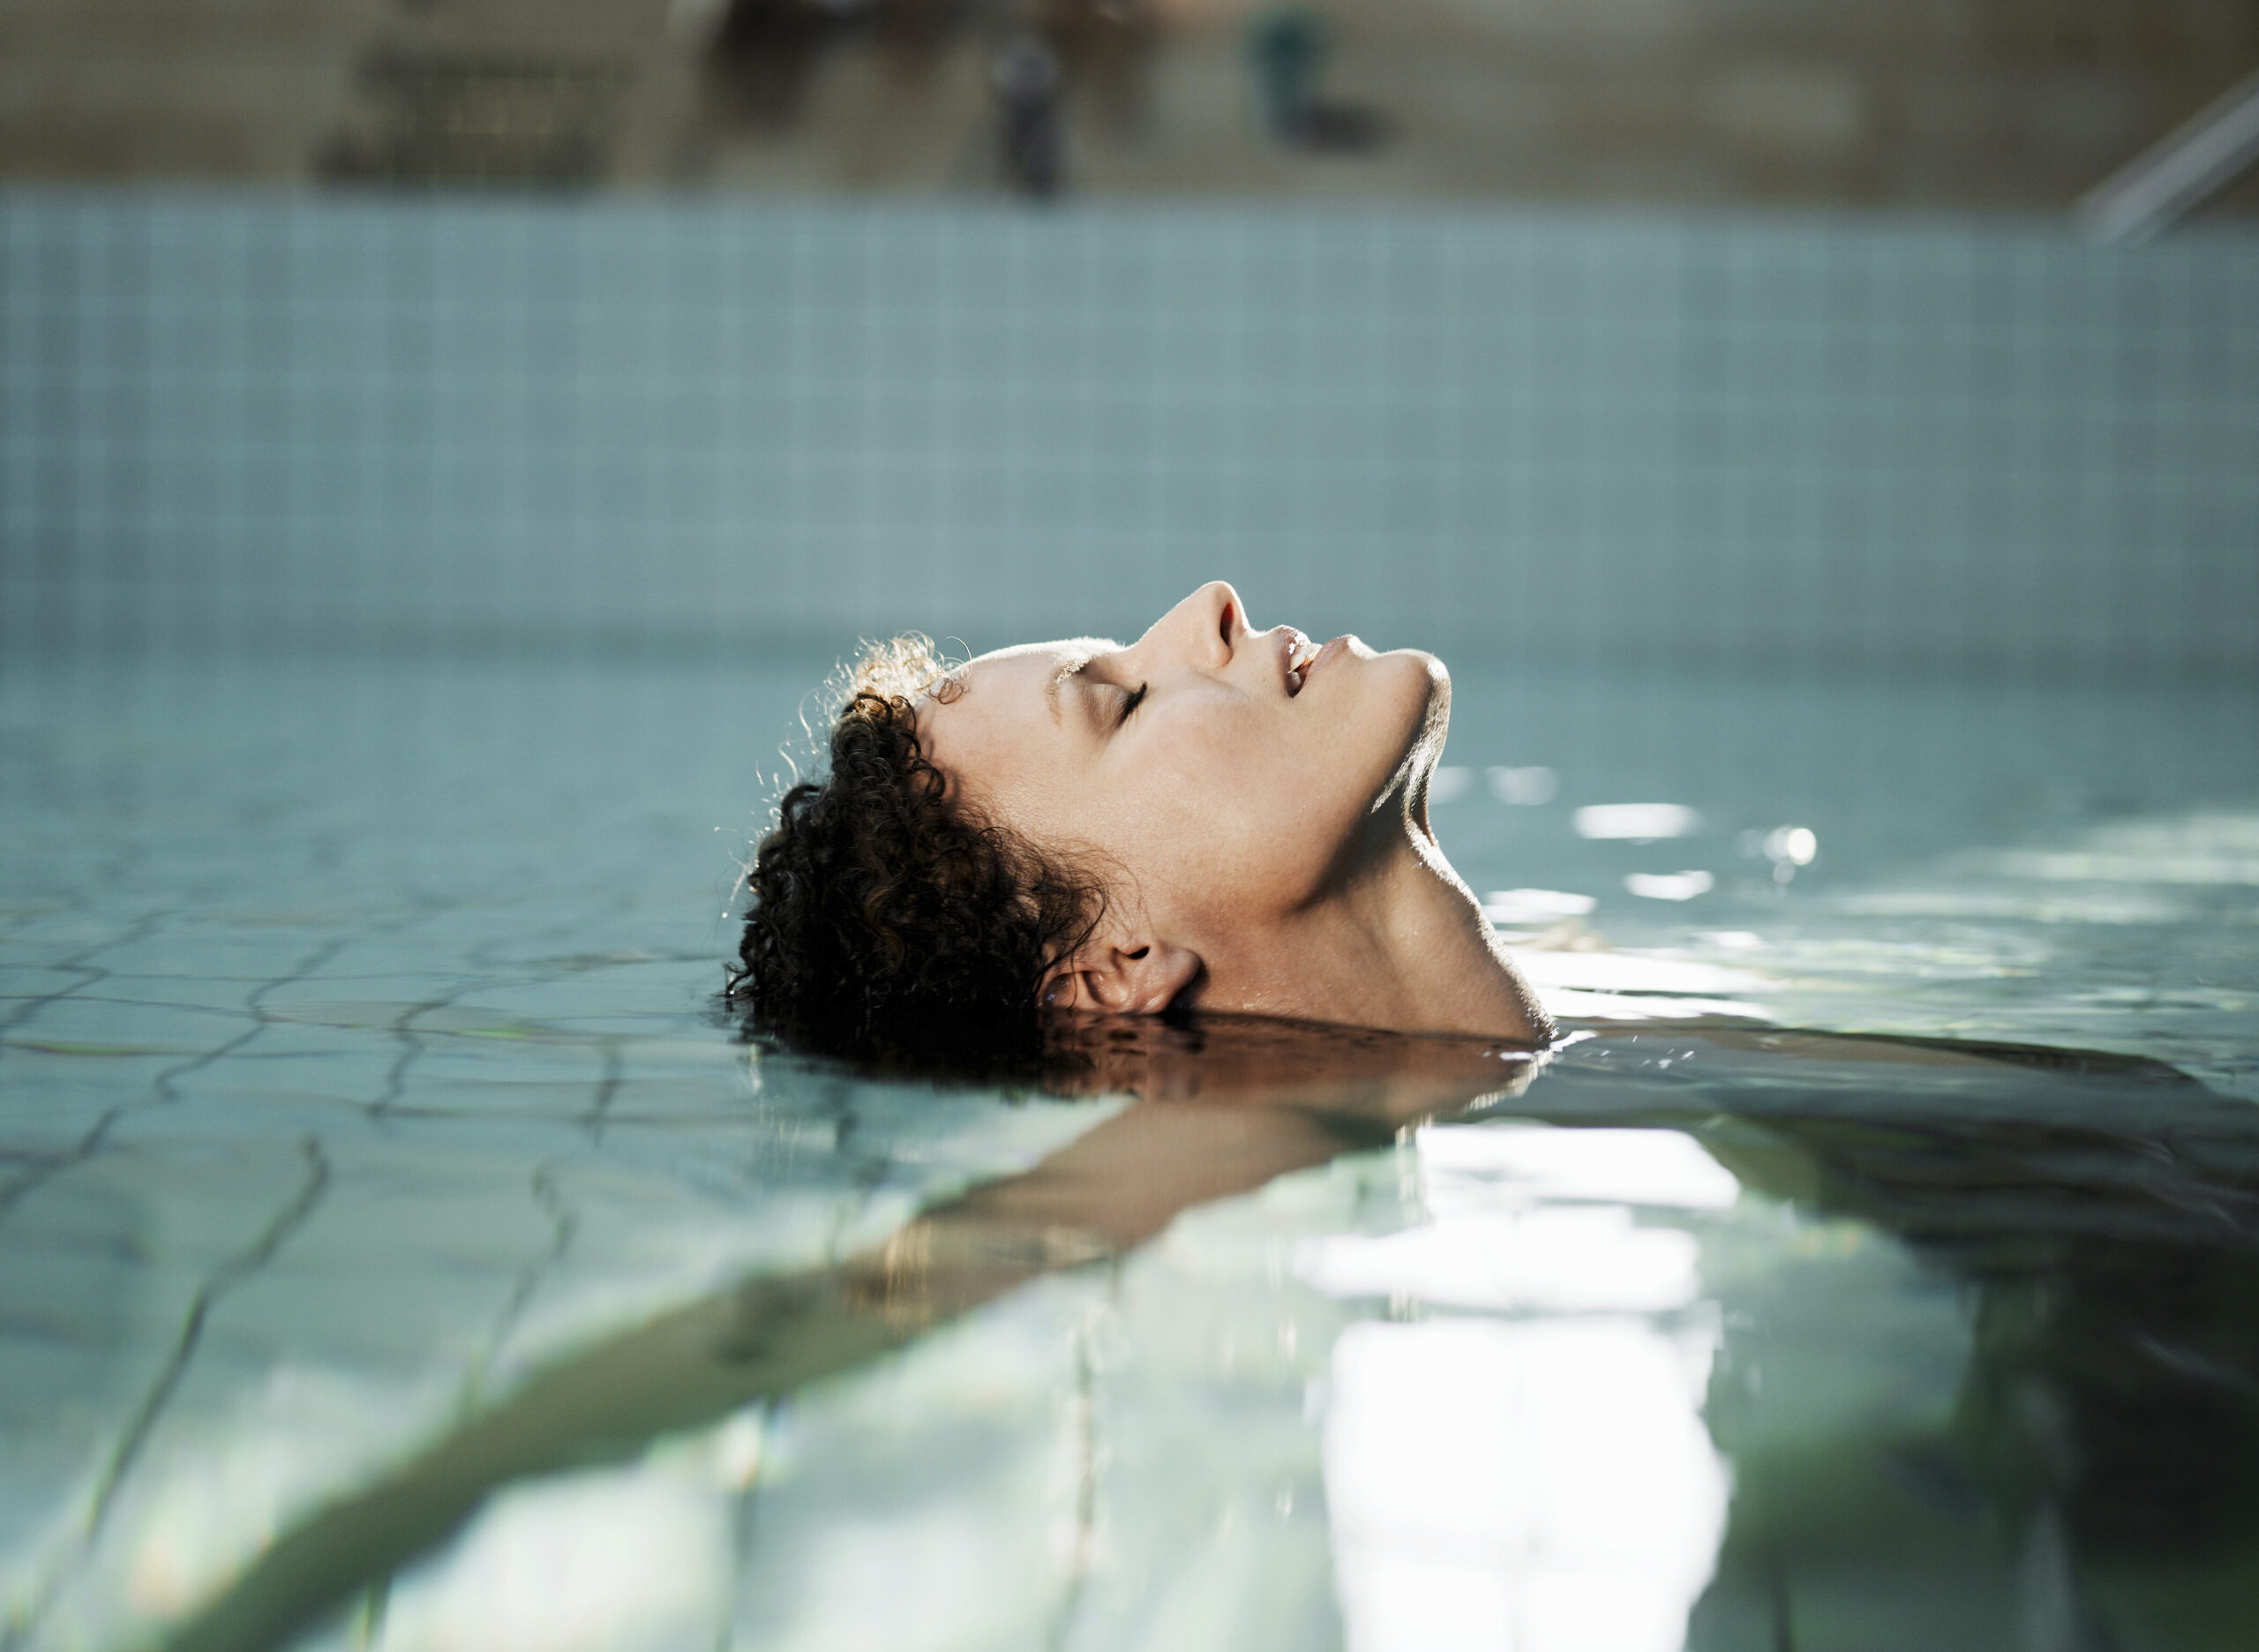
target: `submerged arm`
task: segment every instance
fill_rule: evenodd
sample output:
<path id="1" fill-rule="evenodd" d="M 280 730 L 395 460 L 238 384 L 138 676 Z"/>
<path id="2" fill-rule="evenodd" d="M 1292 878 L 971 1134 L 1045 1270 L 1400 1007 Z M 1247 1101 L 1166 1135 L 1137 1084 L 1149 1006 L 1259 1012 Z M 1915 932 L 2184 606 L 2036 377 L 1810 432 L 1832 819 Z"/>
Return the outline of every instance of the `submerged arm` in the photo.
<path id="1" fill-rule="evenodd" d="M 1392 1138 L 1401 1107 L 1421 1108 L 1467 1092 L 1432 1083 L 1368 1093 L 1345 1111 L 1210 1099 L 1139 1102 L 1022 1174 L 988 1183 L 922 1214 L 878 1245 L 832 1265 L 755 1279 L 661 1316 L 538 1373 L 499 1407 L 470 1419 L 373 1486 L 320 1506 L 287 1531 L 211 1603 L 162 1641 L 170 1652 L 251 1652 L 280 1645 L 441 1543 L 467 1523 L 492 1492 L 514 1480 L 632 1457 L 657 1436 L 712 1423 L 740 1407 L 860 1366 L 1040 1274 L 1119 1255 L 1157 1234 L 1181 1211 Z"/>

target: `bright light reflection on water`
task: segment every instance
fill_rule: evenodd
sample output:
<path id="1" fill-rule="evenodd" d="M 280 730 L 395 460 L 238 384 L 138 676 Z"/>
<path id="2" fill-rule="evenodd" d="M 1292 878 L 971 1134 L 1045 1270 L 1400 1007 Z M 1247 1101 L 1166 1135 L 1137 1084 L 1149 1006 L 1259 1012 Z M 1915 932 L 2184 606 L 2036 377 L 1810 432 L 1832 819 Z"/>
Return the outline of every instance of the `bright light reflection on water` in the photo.
<path id="1" fill-rule="evenodd" d="M 1644 841 L 1688 837 L 1702 830 L 1700 813 L 1687 806 L 1672 803 L 1633 803 L 1585 806 L 1576 809 L 1571 822 L 1577 835 L 1587 839 Z"/>
<path id="2" fill-rule="evenodd" d="M 1643 898 L 1673 901 L 1691 900 L 1709 892 L 1715 886 L 1715 875 L 1704 869 L 1698 868 L 1667 874 L 1631 874 L 1625 878 L 1624 885 L 1627 892 Z"/>
<path id="3" fill-rule="evenodd" d="M 372 1652 L 467 1652 L 507 1647 L 513 1652 L 670 1652 L 670 1648 L 710 1643 L 720 1629 L 716 1605 L 731 1562 L 730 1506 L 709 1479 L 676 1468 L 642 1466 L 529 1485 L 499 1498 L 440 1562 L 395 1588 L 371 1646 Z"/>
<path id="4" fill-rule="evenodd" d="M 1340 1235 L 1303 1245 L 1296 1271 L 1327 1293 L 1516 1314 L 1514 1320 L 1448 1318 L 1352 1326 L 1334 1348 L 1324 1453 L 1340 1592 L 1352 1652 L 1445 1652 L 1455 1648 L 1615 1648 L 1670 1652 L 1682 1642 L 1688 1611 L 1708 1580 L 1724 1521 L 1730 1473 L 1712 1446 L 1700 1413 L 1718 1338 L 1708 1318 L 1672 1313 L 1697 1302 L 1699 1243 L 1687 1231 L 1639 1226 L 1635 1205 L 1722 1210 L 1739 1197 L 1737 1181 L 1687 1137 L 1670 1132 L 1497 1125 L 1422 1129 L 1415 1150 L 1430 1223 L 1380 1237 Z"/>
<path id="5" fill-rule="evenodd" d="M 1675 1652 L 1685 1638 L 1688 1611 L 1708 1582 L 1725 1521 L 1730 1473 L 1712 1446 L 1700 1413 L 1715 1341 L 1706 1329 L 1664 1330 L 1638 1318 L 1600 1317 L 1509 1322 L 1458 1319 L 1353 1325 L 1335 1346 L 1324 1453 L 1338 1588 L 1350 1652 L 1451 1652 L 1512 1648 L 1516 1652 Z"/>

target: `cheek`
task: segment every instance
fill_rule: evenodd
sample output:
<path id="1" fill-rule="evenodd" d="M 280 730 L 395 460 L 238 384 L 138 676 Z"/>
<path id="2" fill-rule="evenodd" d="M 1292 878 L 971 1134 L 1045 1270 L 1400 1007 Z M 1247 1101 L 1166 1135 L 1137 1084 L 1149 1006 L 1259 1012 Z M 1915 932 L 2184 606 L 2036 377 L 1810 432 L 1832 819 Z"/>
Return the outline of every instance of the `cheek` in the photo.
<path id="1" fill-rule="evenodd" d="M 1257 720 L 1248 726 L 1222 730 L 1212 725 L 1169 745 L 1167 757 L 1153 766 L 1138 807 L 1124 811 L 1119 822 L 1123 862 L 1193 897 L 1237 910 L 1289 905 L 1304 897 L 1325 871 L 1369 800 L 1352 797 L 1330 782 L 1322 750 L 1303 751 L 1292 726 Z"/>
<path id="2" fill-rule="evenodd" d="M 1370 807 L 1400 772 L 1407 758 L 1431 737 L 1438 747 L 1448 701 L 1447 681 L 1437 665 L 1424 654 L 1391 653 L 1371 662 L 1362 691 L 1342 720 L 1335 747 L 1338 784 L 1355 794 L 1354 803 L 1361 810 Z"/>

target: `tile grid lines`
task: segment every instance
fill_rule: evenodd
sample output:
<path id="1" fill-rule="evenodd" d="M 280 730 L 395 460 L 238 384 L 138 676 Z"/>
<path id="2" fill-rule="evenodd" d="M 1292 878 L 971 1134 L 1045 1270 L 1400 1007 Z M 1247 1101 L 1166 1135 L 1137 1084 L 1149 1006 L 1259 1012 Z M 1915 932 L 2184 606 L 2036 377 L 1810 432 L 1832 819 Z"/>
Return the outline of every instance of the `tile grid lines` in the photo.
<path id="1" fill-rule="evenodd" d="M 448 993 L 410 1004 L 394 1017 L 386 1032 L 395 1047 L 381 1085 L 375 1096 L 364 1107 L 371 1120 L 383 1120 L 394 1111 L 405 1095 L 409 1070 L 425 1052 L 426 1046 L 413 1025 L 420 1016 L 453 1006 L 467 988 L 467 983 Z"/>
<path id="2" fill-rule="evenodd" d="M 101 1111 L 71 1146 L 28 1168 L 0 1187 L 0 1220 L 27 1196 L 73 1166 L 82 1163 L 101 1151 L 117 1124 L 127 1114 L 146 1107 L 168 1105 L 179 1100 L 178 1081 L 236 1055 L 257 1039 L 271 1023 L 264 1013 L 265 1000 L 272 992 L 311 977 L 349 944 L 341 940 L 322 942 L 289 972 L 260 983 L 244 1001 L 250 1024 L 222 1042 L 156 1073 L 140 1103 L 119 1102 Z M 56 995 L 55 998 L 34 1002 L 34 1008 L 66 995 Z"/>
<path id="3" fill-rule="evenodd" d="M 87 1491 L 70 1541 L 50 1557 L 22 1596 L 19 1615 L 0 1625 L 0 1652 L 19 1652 L 97 1543 L 121 1490 L 191 1363 L 214 1310 L 225 1296 L 259 1273 L 313 1213 L 329 1186 L 332 1167 L 318 1138 L 308 1137 L 300 1144 L 307 1171 L 299 1187 L 249 1243 L 223 1260 L 198 1288 L 161 1366 L 130 1415 Z"/>
<path id="4" fill-rule="evenodd" d="M 55 992 L 33 995 L 19 1001 L 0 1022 L 0 1059 L 4 1059 L 6 1048 L 5 1035 L 30 1020 L 44 1007 L 82 994 L 86 987 L 109 977 L 110 972 L 87 962 L 104 952 L 136 944 L 148 936 L 165 915 L 150 913 L 131 922 L 123 932 L 48 964 L 47 968 L 63 972 L 80 974 L 80 980 Z"/>
<path id="5" fill-rule="evenodd" d="M 1766 647 L 1817 657 L 1924 646 L 2018 669 L 2091 635 L 2127 664 L 2190 651 L 2230 665 L 2245 647 L 2218 619 L 2250 582 L 2233 554 L 2259 514 L 2233 454 L 2259 415 L 2233 374 L 2200 393 L 2192 362 L 2249 355 L 2239 312 L 2255 269 L 2242 239 L 2204 238 L 2111 261 L 2024 229 L 1473 216 L 1077 214 L 1051 222 L 892 211 L 469 213 L 431 208 L 5 200 L 11 349 L 0 390 L 7 571 L 91 648 L 143 626 L 176 647 L 201 636 L 381 635 L 438 624 L 559 628 L 567 635 L 979 623 L 1006 635 L 1105 607 L 1134 613 L 1214 567 L 1342 618 L 1380 604 L 1376 629 L 1464 628 L 1544 585 L 1563 650 Z"/>
<path id="6" fill-rule="evenodd" d="M 27 1580 L 15 1614 L 0 1626 L 0 1652 L 26 1645 L 49 1607 L 90 1555 L 143 1449 L 190 1366 L 214 1310 L 229 1294 L 258 1273 L 311 1217 L 331 1182 L 332 1166 L 319 1136 L 307 1136 L 299 1145 L 308 1170 L 299 1189 L 249 1243 L 222 1259 L 200 1284 L 187 1308 L 169 1353 L 86 1491 L 69 1539 Z M 557 1183 L 553 1164 L 536 1170 L 530 1195 L 551 1225 L 552 1241 L 522 1272 L 498 1316 L 486 1354 L 472 1373 L 474 1383 L 568 1248 L 580 1220 Z M 178 1100 L 177 1081 L 240 1052 L 274 1023 L 263 1009 L 271 993 L 315 975 L 349 943 L 324 942 L 283 973 L 262 981 L 245 1001 L 254 1023 L 214 1048 L 162 1070 L 152 1081 L 146 1107 Z M 0 1217 L 36 1187 L 97 1153 L 129 1107 L 111 1107 L 101 1113 L 74 1150 L 0 1188 Z M 371 1117 L 383 1116 L 405 1086 L 408 1067 L 423 1053 L 424 1042 L 412 1025 L 417 1014 L 448 1006 L 461 995 L 456 992 L 404 1011 L 391 1030 L 404 1046 L 387 1073 L 386 1091 L 368 1106 Z M 604 1115 L 627 1078 L 618 1040 L 606 1040 L 585 1122 L 600 1142 Z M 88 978 L 64 992 L 33 1001 L 12 1017 L 19 1025 L 44 1003 L 75 995 L 108 974 L 82 963 Z M 151 918 L 73 957 L 88 957 L 140 939 L 158 920 Z"/>
<path id="7" fill-rule="evenodd" d="M 466 1405 L 476 1404 L 491 1377 L 494 1361 L 505 1348 L 543 1284 L 554 1274 L 570 1250 L 582 1220 L 559 1184 L 556 1160 L 537 1164 L 530 1180 L 530 1198 L 551 1225 L 549 1243 L 520 1271 L 495 1318 L 480 1353 L 473 1360 L 465 1380 Z"/>

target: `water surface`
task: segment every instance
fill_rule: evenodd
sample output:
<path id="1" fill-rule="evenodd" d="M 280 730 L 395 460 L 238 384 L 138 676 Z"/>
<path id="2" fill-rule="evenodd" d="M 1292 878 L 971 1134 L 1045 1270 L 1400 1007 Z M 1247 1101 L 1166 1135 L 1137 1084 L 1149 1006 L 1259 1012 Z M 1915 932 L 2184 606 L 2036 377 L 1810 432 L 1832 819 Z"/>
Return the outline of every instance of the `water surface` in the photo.
<path id="1" fill-rule="evenodd" d="M 1551 680 L 1460 666 L 1444 840 L 1582 1037 L 1544 1066 L 1225 1026 L 1141 1044 L 1054 1086 L 934 1088 L 750 1048 L 711 1013 L 732 872 L 814 663 L 495 661 L 9 664 L 0 691 L 7 851 L 0 895 L 0 1619 L 7 1643 L 66 1648 L 193 1643 L 232 1609 L 290 1620 L 275 1581 L 339 1604 L 281 1639 L 304 1647 L 2233 1647 L 2248 1643 L 2259 1446 L 2258 1075 L 2259 732 L 2237 687 Z M 664 1328 L 726 1324 L 769 1352 L 683 1400 Z M 350 1527 L 354 1500 L 453 1475 L 421 1537 Z M 1582 807 L 1674 803 L 1681 836 L 1580 836 Z M 530 1405 L 597 1370 L 593 1410 Z M 515 1452 L 477 1456 L 516 1416 Z"/>

